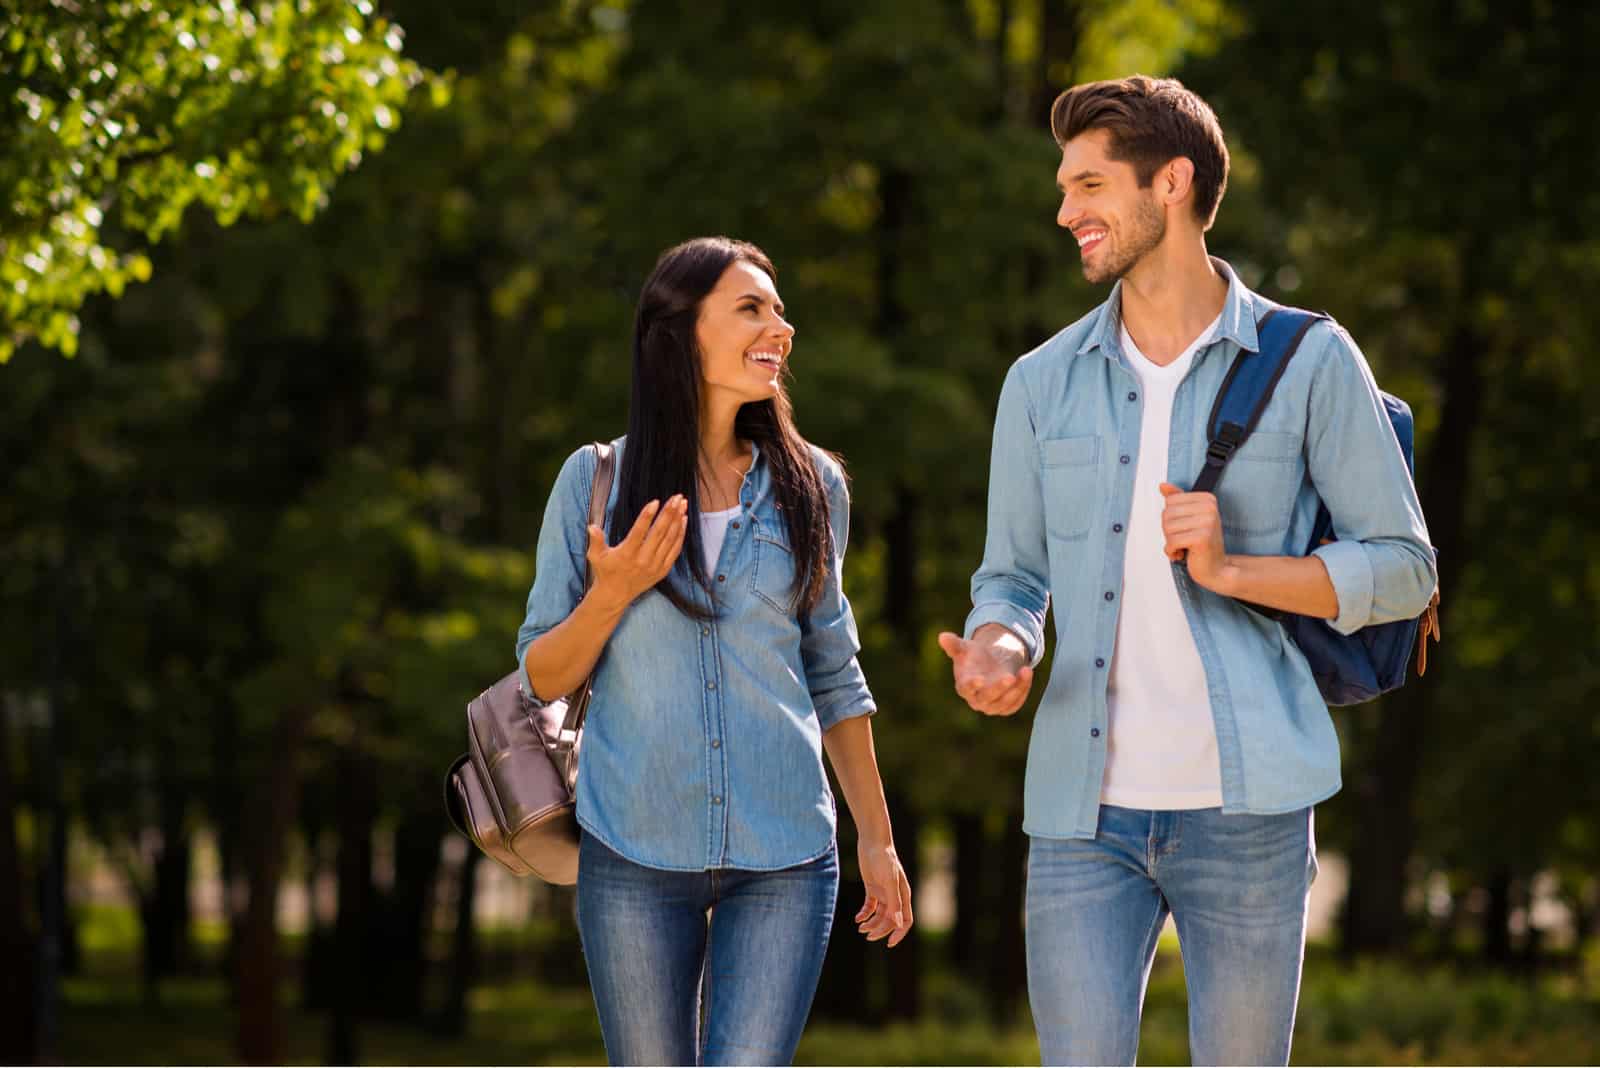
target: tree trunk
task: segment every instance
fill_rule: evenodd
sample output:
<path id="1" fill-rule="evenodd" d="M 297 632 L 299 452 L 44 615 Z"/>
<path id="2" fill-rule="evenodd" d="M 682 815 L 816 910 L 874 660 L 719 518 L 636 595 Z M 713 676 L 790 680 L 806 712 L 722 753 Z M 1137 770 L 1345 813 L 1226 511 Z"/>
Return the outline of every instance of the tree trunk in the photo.
<path id="1" fill-rule="evenodd" d="M 1008 816 L 1000 853 L 1000 875 L 998 891 L 992 907 L 995 935 L 988 959 L 990 963 L 987 986 L 990 997 L 991 1017 L 997 1025 L 1004 1027 L 1013 1025 L 1019 997 L 1026 986 L 1026 959 L 1023 919 L 1028 838 L 1022 829 L 1021 812 L 1013 811 Z"/>
<path id="2" fill-rule="evenodd" d="M 980 941 L 988 909 L 984 900 L 986 867 L 991 859 L 982 813 L 961 813 L 953 817 L 954 849 L 955 915 L 950 938 L 950 962 L 960 974 L 969 975 L 984 957 L 980 951 Z"/>
<path id="3" fill-rule="evenodd" d="M 1415 792 L 1429 721 L 1436 698 L 1441 665 L 1428 675 L 1411 679 L 1404 688 L 1383 698 L 1380 722 L 1368 774 L 1355 784 L 1359 831 L 1351 851 L 1350 891 L 1343 920 L 1344 947 L 1347 953 L 1400 951 L 1410 930 L 1405 908 L 1408 868 L 1416 837 Z M 1450 592 L 1454 588 L 1470 552 L 1465 510 L 1469 494 L 1472 445 L 1481 410 L 1483 340 L 1469 326 L 1457 330 L 1442 357 L 1441 417 L 1418 485 L 1431 537 L 1437 550 L 1442 614 L 1448 612 Z"/>
<path id="4" fill-rule="evenodd" d="M 16 837 L 17 793 L 12 778 L 10 723 L 4 712 L 0 709 L 0 959 L 8 962 L 0 971 L 0 1062 L 29 1065 L 37 1060 L 33 979 L 37 963 L 34 940 L 27 927 L 25 892 L 27 879 Z"/>
<path id="5" fill-rule="evenodd" d="M 370 978 L 366 975 L 368 934 L 372 927 L 372 881 L 373 827 L 376 815 L 376 783 L 373 757 L 360 750 L 359 737 L 340 755 L 337 792 L 339 839 L 337 867 L 338 879 L 338 909 L 330 967 L 334 973 L 328 1059 L 329 1064 L 356 1064 L 360 1060 L 358 1046 L 358 1021 L 371 998 Z M 379 972 L 387 970 L 388 961 L 376 962 Z"/>
<path id="6" fill-rule="evenodd" d="M 186 825 L 186 798 L 180 782 L 174 781 L 175 753 L 163 752 L 162 780 L 159 786 L 160 828 L 161 843 L 149 891 L 141 902 L 142 933 L 141 958 L 146 1000 L 153 1004 L 159 1000 L 159 982 L 176 974 L 187 956 L 190 913 L 189 890 L 192 850 Z"/>
<path id="7" fill-rule="evenodd" d="M 440 1034 L 449 1037 L 459 1037 L 465 1034 L 467 1021 L 466 1000 L 477 973 L 477 951 L 474 923 L 474 907 L 478 866 L 483 854 L 469 842 L 461 867 L 458 882 L 449 984 L 439 1022 Z"/>
<path id="8" fill-rule="evenodd" d="M 423 1001 L 427 964 L 427 948 L 431 927 L 435 889 L 439 874 L 441 841 L 438 814 L 431 808 L 413 810 L 400 823 L 395 832 L 395 882 L 385 911 L 387 944 L 392 955 L 382 986 L 385 991 L 378 1009 L 382 1016 L 419 1025 L 424 1022 Z M 431 783 L 418 783 L 417 796 L 432 801 Z"/>
<path id="9" fill-rule="evenodd" d="M 1513 881 L 1510 870 L 1502 866 L 1494 869 L 1487 883 L 1488 903 L 1482 918 L 1483 949 L 1481 954 L 1487 962 L 1503 967 L 1510 964 L 1512 959 L 1512 946 L 1510 932 L 1510 917 L 1512 905 Z"/>
<path id="10" fill-rule="evenodd" d="M 253 828 L 250 857 L 247 866 L 249 896 L 237 942 L 235 985 L 239 1016 L 238 1053 L 245 1064 L 274 1064 L 283 1062 L 277 995 L 280 967 L 276 913 L 289 829 L 294 826 L 298 787 L 298 758 L 312 711 L 309 706 L 296 706 L 283 711 L 276 726 L 266 789 L 260 792 L 261 803 L 248 809 Z"/>

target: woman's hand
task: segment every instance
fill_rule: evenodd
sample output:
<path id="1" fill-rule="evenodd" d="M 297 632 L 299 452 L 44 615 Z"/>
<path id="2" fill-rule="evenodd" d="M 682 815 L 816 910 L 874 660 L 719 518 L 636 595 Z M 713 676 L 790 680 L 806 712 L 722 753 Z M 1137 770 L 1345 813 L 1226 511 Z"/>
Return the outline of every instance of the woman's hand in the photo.
<path id="1" fill-rule="evenodd" d="M 858 861 L 866 893 L 865 901 L 855 917 L 859 930 L 870 942 L 888 938 L 888 947 L 892 948 L 904 939 L 913 924 L 910 884 L 892 842 L 883 845 L 863 838 L 858 843 Z"/>
<path id="2" fill-rule="evenodd" d="M 636 598 L 656 585 L 670 572 L 683 547 L 687 526 L 687 500 L 681 495 L 675 495 L 663 506 L 653 500 L 644 506 L 627 536 L 615 546 L 608 546 L 602 529 L 594 524 L 588 527 L 589 543 L 586 556 L 594 578 L 594 593 L 617 611 L 624 609 Z"/>

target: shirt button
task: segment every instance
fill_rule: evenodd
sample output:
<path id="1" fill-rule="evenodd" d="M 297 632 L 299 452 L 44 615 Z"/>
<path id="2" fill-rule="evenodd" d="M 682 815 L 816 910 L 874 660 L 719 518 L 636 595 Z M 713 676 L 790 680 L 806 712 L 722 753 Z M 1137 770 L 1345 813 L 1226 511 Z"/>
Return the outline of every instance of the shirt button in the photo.
<path id="1" fill-rule="evenodd" d="M 1099 658 L 1097 657 L 1094 662 L 1095 666 L 1098 668 L 1103 668 L 1105 664 L 1104 658 Z"/>
<path id="2" fill-rule="evenodd" d="M 1134 391 L 1130 391 L 1127 395 L 1127 399 L 1131 402 L 1137 400 L 1137 393 Z"/>
<path id="3" fill-rule="evenodd" d="M 1097 738 L 1100 736 L 1100 732 L 1099 728 L 1091 728 L 1090 732 L 1091 736 Z"/>
<path id="4" fill-rule="evenodd" d="M 730 524 L 733 529 L 740 529 L 740 522 L 736 520 Z"/>
<path id="5" fill-rule="evenodd" d="M 1106 591 L 1104 594 L 1104 599 L 1108 602 L 1113 601 L 1115 596 L 1113 591 Z"/>
<path id="6" fill-rule="evenodd" d="M 719 574 L 716 579 L 720 582 L 725 582 L 726 577 L 725 574 Z"/>
<path id="7" fill-rule="evenodd" d="M 707 687 L 708 691 L 714 691 L 716 688 L 716 683 L 713 681 L 707 683 Z M 1109 593 L 1108 596 L 1109 599 Z"/>
<path id="8" fill-rule="evenodd" d="M 720 739 L 713 739 L 711 742 L 711 748 L 716 749 L 720 749 Z"/>
<path id="9" fill-rule="evenodd" d="M 702 635 L 709 636 L 711 632 L 711 628 L 708 626 L 702 626 Z"/>
<path id="10" fill-rule="evenodd" d="M 1119 457 L 1120 463 L 1125 465 L 1130 463 L 1131 458 L 1129 454 L 1124 454 Z"/>
<path id="11" fill-rule="evenodd" d="M 712 800 L 714 805 L 721 805 L 723 800 L 721 796 L 714 796 Z"/>
<path id="12" fill-rule="evenodd" d="M 1119 523 L 1115 523 L 1112 528 L 1114 533 L 1120 533 L 1123 529 L 1123 525 Z"/>

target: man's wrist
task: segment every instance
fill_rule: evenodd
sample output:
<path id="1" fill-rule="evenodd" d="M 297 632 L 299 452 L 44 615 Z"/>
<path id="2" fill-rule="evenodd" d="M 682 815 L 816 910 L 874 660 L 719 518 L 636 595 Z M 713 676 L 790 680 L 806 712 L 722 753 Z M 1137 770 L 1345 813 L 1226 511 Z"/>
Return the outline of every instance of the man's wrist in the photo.
<path id="1" fill-rule="evenodd" d="M 1001 623 L 991 622 L 980 626 L 973 632 L 973 640 L 987 646 L 993 655 L 1003 659 L 1015 661 L 1013 669 L 1026 665 L 1029 659 L 1026 643 L 1022 639 L 1015 631 Z"/>

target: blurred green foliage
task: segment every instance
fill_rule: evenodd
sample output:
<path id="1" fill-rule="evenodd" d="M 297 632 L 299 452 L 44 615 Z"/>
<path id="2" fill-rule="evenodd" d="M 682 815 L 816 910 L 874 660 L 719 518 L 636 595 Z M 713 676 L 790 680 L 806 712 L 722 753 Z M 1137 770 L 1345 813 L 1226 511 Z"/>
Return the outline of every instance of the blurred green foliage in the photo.
<path id="1" fill-rule="evenodd" d="M 407 94 L 424 79 L 421 68 L 401 55 L 401 29 L 377 15 L 370 0 L 244 2 L 184 0 L 25 0 L 0 15 L 0 204 L 0 364 L 30 337 L 72 356 L 78 346 L 78 308 L 88 296 L 104 290 L 117 297 L 128 283 L 148 281 L 152 264 L 141 243 L 154 243 L 178 226 L 190 204 L 204 205 L 225 226 L 240 218 L 286 212 L 307 220 L 324 205 L 334 180 L 378 148 L 398 125 Z M 446 83 L 434 79 L 431 87 L 442 103 Z"/>

